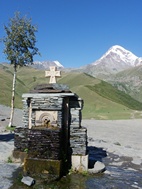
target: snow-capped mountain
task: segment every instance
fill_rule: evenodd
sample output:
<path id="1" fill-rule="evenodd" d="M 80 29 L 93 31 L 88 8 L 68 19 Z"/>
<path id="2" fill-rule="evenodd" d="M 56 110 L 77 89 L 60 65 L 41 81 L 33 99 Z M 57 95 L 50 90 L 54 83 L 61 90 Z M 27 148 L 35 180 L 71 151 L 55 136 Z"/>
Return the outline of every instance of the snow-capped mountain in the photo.
<path id="1" fill-rule="evenodd" d="M 140 58 L 133 54 L 133 53 L 118 45 L 114 45 L 116 46 L 111 47 L 100 59 L 86 66 L 85 71 L 87 73 L 93 76 L 97 77 L 102 78 L 111 74 L 114 74 L 127 69 L 133 67 L 140 65 L 142 65 L 142 58 Z"/>
<path id="2" fill-rule="evenodd" d="M 100 61 L 101 60 L 105 59 L 105 58 L 110 56 L 111 59 L 117 61 L 121 62 L 122 61 L 129 65 L 129 66 L 133 66 L 135 65 L 135 61 L 138 57 L 129 51 L 120 46 L 116 45 L 112 47 L 101 57 Z"/>
<path id="3" fill-rule="evenodd" d="M 65 68 L 64 67 L 60 62 L 56 60 L 57 61 L 35 61 L 32 66 L 33 67 L 37 69 L 43 69 L 41 70 L 49 69 L 50 66 L 55 66 L 59 69 Z"/>

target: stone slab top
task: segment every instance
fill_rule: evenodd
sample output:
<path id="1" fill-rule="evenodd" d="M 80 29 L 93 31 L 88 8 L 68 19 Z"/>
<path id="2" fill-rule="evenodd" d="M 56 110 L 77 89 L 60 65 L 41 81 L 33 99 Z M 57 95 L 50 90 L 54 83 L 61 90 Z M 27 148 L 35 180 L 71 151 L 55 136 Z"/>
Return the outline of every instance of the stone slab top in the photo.
<path id="1" fill-rule="evenodd" d="M 63 84 L 51 83 L 53 84 L 42 84 L 35 86 L 33 90 L 30 91 L 30 93 L 71 93 L 71 91 L 70 91 L 68 86 Z"/>
<path id="2" fill-rule="evenodd" d="M 21 96 L 24 98 L 39 98 L 54 97 L 68 97 L 69 95 L 69 97 L 73 96 L 78 98 L 78 95 L 74 93 L 25 93 Z"/>

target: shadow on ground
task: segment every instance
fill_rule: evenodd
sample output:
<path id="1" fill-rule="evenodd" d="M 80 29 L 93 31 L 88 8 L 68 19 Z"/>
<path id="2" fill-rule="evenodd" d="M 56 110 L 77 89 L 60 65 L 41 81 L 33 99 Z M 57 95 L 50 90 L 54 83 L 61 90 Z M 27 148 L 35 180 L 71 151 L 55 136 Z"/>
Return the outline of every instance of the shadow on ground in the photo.
<path id="1" fill-rule="evenodd" d="M 0 142 L 7 142 L 11 140 L 14 140 L 14 134 L 13 133 L 10 133 L 6 134 L 0 134 Z"/>
<path id="2" fill-rule="evenodd" d="M 107 157 L 107 153 L 106 152 L 103 148 L 99 148 L 92 146 L 88 146 L 87 149 L 89 157 L 89 163 L 88 168 L 93 168 L 96 161 L 98 161 L 102 162 L 103 158 Z"/>

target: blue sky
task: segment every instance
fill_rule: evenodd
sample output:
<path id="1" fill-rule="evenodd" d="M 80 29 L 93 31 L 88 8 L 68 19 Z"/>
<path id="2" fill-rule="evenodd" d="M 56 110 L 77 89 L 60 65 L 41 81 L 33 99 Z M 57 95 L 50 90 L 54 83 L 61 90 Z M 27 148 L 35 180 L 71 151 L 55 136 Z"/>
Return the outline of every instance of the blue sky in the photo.
<path id="1" fill-rule="evenodd" d="M 20 11 L 22 16 L 27 15 L 27 17 L 32 19 L 32 23 L 38 27 L 38 31 L 36 35 L 37 39 L 37 46 L 42 56 L 38 56 L 34 57 L 34 60 L 44 61 L 45 60 L 58 60 L 64 67 L 79 67 L 93 62 L 100 58 L 112 45 L 120 45 L 134 53 L 137 56 L 142 57 L 142 0 L 0 0 L 0 39 L 5 35 L 3 26 L 8 24 L 9 18 L 14 17 L 14 12 Z M 0 42 L 0 62 L 6 61 L 3 52 L 4 45 Z"/>

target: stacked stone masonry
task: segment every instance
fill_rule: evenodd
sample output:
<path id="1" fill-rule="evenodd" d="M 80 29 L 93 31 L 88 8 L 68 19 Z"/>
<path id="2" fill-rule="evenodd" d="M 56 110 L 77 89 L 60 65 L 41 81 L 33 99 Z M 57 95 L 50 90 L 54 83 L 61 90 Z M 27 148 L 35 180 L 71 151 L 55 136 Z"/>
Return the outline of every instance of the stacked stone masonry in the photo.
<path id="1" fill-rule="evenodd" d="M 15 149 L 13 149 L 17 151 L 24 152 L 27 148 L 28 150 L 28 133 L 29 129 L 28 128 L 18 127 L 15 129 L 14 141 L 14 145 Z"/>
<path id="2" fill-rule="evenodd" d="M 41 97 L 38 95 L 40 97 L 36 97 L 36 95 L 33 95 L 33 97 L 25 97 L 23 100 L 23 127 L 28 127 L 29 125 L 29 113 L 30 105 L 32 110 L 31 116 L 31 120 L 32 126 L 35 126 L 35 114 L 36 110 L 46 110 L 53 111 L 51 110 L 58 111 L 58 124 L 61 129 L 62 121 L 62 115 L 61 111 L 62 111 L 63 98 L 60 98 L 56 96 L 51 97 L 46 95 L 46 97 L 45 98 L 42 94 Z"/>
<path id="3" fill-rule="evenodd" d="M 62 147 L 61 149 L 62 143 L 62 134 L 61 129 L 56 130 L 44 129 L 36 129 L 20 128 L 20 127 L 15 129 L 15 151 L 27 152 L 29 158 L 49 159 L 55 160 L 59 160 L 61 159 Z"/>
<path id="4" fill-rule="evenodd" d="M 70 146 L 72 150 L 72 155 L 86 155 L 87 138 L 87 129 L 82 127 L 78 128 L 74 127 L 71 127 L 70 130 Z"/>
<path id="5" fill-rule="evenodd" d="M 81 112 L 83 105 L 82 101 L 76 94 L 72 93 L 68 93 L 42 94 L 33 94 L 29 93 L 23 95 L 23 128 L 17 129 L 15 132 L 15 148 L 24 151 L 26 148 L 33 153 L 31 153 L 31 157 L 38 157 L 33 151 L 38 151 L 40 158 L 48 158 L 59 159 L 61 156 L 61 150 L 58 148 L 62 148 L 62 142 L 70 145 L 70 150 L 71 148 L 72 155 L 86 155 L 87 143 L 87 130 L 81 126 L 81 121 L 82 117 Z M 44 134 L 43 136 L 41 130 L 39 135 L 36 134 L 40 132 L 32 129 L 35 127 L 36 112 L 41 110 L 46 111 L 57 111 L 57 116 L 58 128 L 62 130 L 62 134 L 60 132 L 56 132 L 54 140 L 52 139 L 49 131 L 46 131 L 47 138 Z M 66 112 L 67 110 L 64 106 L 66 105 L 66 102 L 68 102 L 68 113 Z M 31 130 L 29 127 L 31 121 Z M 66 126 L 63 123 L 68 122 Z M 68 136 L 64 136 L 68 132 Z M 51 151 L 48 155 L 47 151 Z M 63 138 L 61 141 L 61 134 Z M 49 146 L 49 140 L 51 144 Z M 54 150 L 57 152 L 52 152 Z M 27 140 L 28 138 L 28 142 L 26 142 Z"/>
<path id="6" fill-rule="evenodd" d="M 47 129 L 41 130 L 36 129 L 32 129 L 28 131 L 30 132 L 29 133 L 28 138 L 29 139 L 28 143 L 29 149 L 28 147 L 29 153 L 28 151 L 29 156 L 27 157 L 31 158 L 48 159 L 56 160 L 60 160 L 61 158 L 61 148 L 62 144 L 61 143 L 62 139 L 61 134 L 61 130 L 57 130 L 57 131 Z"/>

